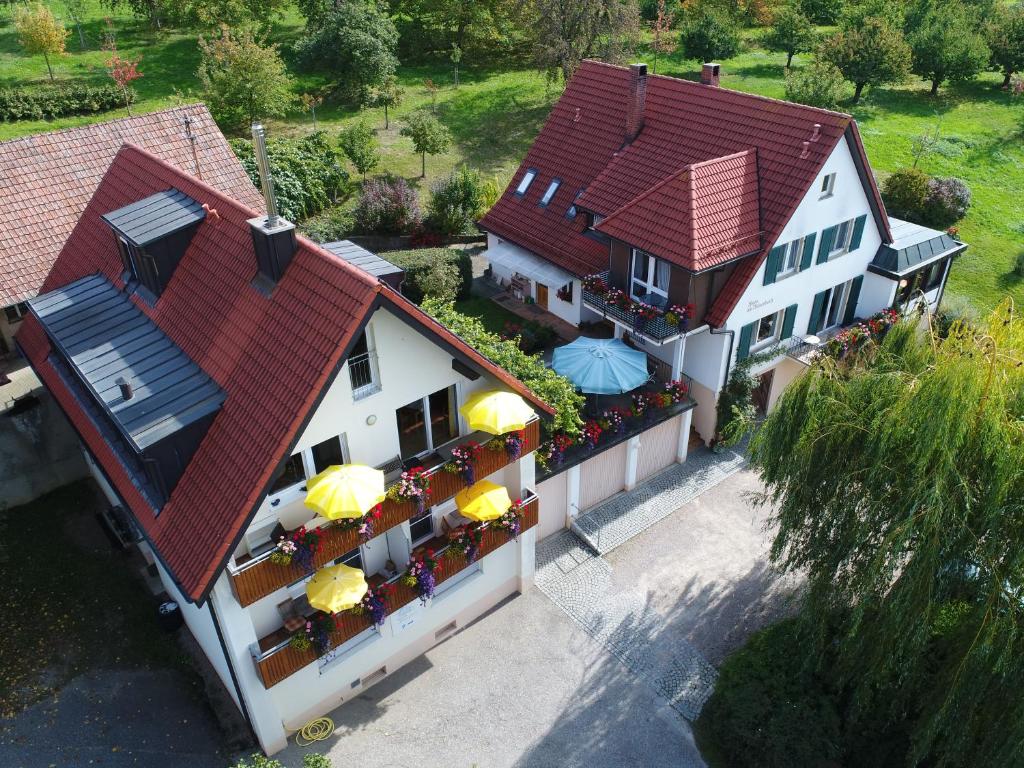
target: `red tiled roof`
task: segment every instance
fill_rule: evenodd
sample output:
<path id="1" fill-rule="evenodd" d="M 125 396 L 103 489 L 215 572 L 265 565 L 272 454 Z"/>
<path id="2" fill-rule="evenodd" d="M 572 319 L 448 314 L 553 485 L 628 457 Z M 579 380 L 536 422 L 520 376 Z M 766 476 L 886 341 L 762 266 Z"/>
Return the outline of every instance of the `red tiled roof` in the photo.
<path id="1" fill-rule="evenodd" d="M 712 325 L 724 322 L 746 284 L 738 285 L 744 275 L 748 283 L 767 251 L 795 211 L 829 155 L 854 121 L 847 115 L 665 76 L 650 75 L 647 79 L 643 129 L 630 144 L 623 146 L 630 94 L 630 69 L 586 60 L 576 72 L 503 196 L 480 223 L 482 227 L 579 274 L 607 267 L 607 248 L 594 249 L 592 239 L 583 235 L 581 216 L 571 221 L 563 215 L 581 188 L 586 190 L 577 202 L 581 207 L 606 217 L 620 211 L 633 201 L 649 200 L 643 196 L 659 185 L 664 196 L 686 187 L 685 168 L 755 150 L 761 238 L 759 251 L 734 271 L 707 318 Z M 668 258 L 665 226 L 659 234 L 642 231 L 651 224 L 649 211 L 642 208 L 613 227 L 629 243 L 649 237 L 652 253 Z M 745 237 L 751 232 L 749 213 L 742 214 L 729 228 L 716 232 L 717 222 L 696 222 L 697 232 L 722 247 L 730 231 Z M 537 168 L 539 173 L 524 197 L 515 196 L 514 189 L 528 168 Z M 548 207 L 536 204 L 553 177 L 565 180 Z M 884 207 L 871 181 L 868 188 L 882 214 L 879 224 L 887 235 Z M 693 244 L 680 244 L 670 250 L 685 259 L 694 254 Z M 707 210 L 714 211 L 724 203 L 711 193 Z M 639 231 L 626 233 L 628 223 L 636 222 Z M 852 149 L 863 154 L 863 148 L 856 141 Z M 706 209 L 701 205 L 696 214 L 702 219 Z"/>
<path id="2" fill-rule="evenodd" d="M 195 173 L 191 144 L 185 134 L 184 117 L 191 117 L 203 178 L 210 184 L 258 211 L 264 207 L 260 196 L 203 103 L 0 142 L 0 177 L 3 181 L 4 224 L 0 229 L 0 306 L 7 306 L 35 296 L 60 250 L 121 145 L 126 142 L 139 145 L 189 173 Z"/>
<path id="3" fill-rule="evenodd" d="M 701 271 L 760 249 L 760 228 L 758 196 L 757 153 L 752 150 L 687 166 L 627 203 L 598 224 L 596 229 L 693 271 Z"/>
<path id="4" fill-rule="evenodd" d="M 226 401 L 158 517 L 48 359 L 49 343 L 36 319 L 28 317 L 17 338 L 36 371 L 63 408 L 146 533 L 160 557 L 190 600 L 203 600 L 264 494 L 273 472 L 294 446 L 309 415 L 341 363 L 343 354 L 368 313 L 383 302 L 470 357 L 491 374 L 549 412 L 523 385 L 449 333 L 441 331 L 423 312 L 367 274 L 302 237 L 287 271 L 269 298 L 250 285 L 257 268 L 248 222 L 256 212 L 139 148 L 125 144 L 103 178 L 42 287 L 45 292 L 99 271 L 119 286 L 121 266 L 114 238 L 100 215 L 172 186 L 218 211 L 199 227 L 171 282 L 153 308 L 136 298 L 136 305 L 225 390 Z"/>

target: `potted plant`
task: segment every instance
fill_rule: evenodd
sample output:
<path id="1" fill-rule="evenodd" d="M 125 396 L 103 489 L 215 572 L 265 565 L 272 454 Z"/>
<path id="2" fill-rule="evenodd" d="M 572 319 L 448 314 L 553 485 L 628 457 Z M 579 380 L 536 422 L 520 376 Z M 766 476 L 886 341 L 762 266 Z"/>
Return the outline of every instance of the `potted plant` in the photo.
<path id="1" fill-rule="evenodd" d="M 416 502 L 417 513 L 422 513 L 426 506 L 426 502 L 429 498 L 431 481 L 430 475 L 424 467 L 420 466 L 403 472 L 400 477 L 399 482 L 388 490 L 389 497 L 399 500 Z"/>
<path id="2" fill-rule="evenodd" d="M 439 569 L 439 564 L 432 550 L 427 550 L 423 555 L 415 556 L 410 560 L 403 580 L 405 584 L 414 590 L 424 604 L 433 597 L 436 585 L 435 572 Z"/>
<path id="3" fill-rule="evenodd" d="M 457 527 L 448 533 L 449 540 L 448 555 L 453 556 L 460 554 L 465 557 L 467 563 L 473 563 L 479 552 L 483 536 L 483 528 L 478 524 L 466 524 Z"/>
<path id="4" fill-rule="evenodd" d="M 473 440 L 452 449 L 452 458 L 444 467 L 446 471 L 453 473 L 461 473 L 466 484 L 471 486 L 475 481 L 475 461 L 481 450 L 481 446 Z"/>
<path id="5" fill-rule="evenodd" d="M 388 614 L 386 600 L 391 588 L 389 584 L 385 583 L 375 588 L 369 588 L 359 603 L 351 610 L 358 615 L 367 615 L 374 626 L 378 627 L 382 626 Z"/>
<path id="6" fill-rule="evenodd" d="M 282 536 L 276 544 L 274 549 L 269 558 L 272 563 L 286 566 L 291 564 L 297 548 L 295 542 Z"/>
<path id="7" fill-rule="evenodd" d="M 375 534 L 375 521 L 381 517 L 382 513 L 382 506 L 378 504 L 361 517 L 353 518 L 344 518 L 338 521 L 338 525 L 344 530 L 349 530 L 353 529 L 357 530 L 360 539 L 363 543 L 367 542 L 373 538 Z"/>
<path id="8" fill-rule="evenodd" d="M 517 499 L 502 516 L 497 519 L 494 523 L 495 527 L 506 532 L 511 539 L 517 539 L 522 529 L 523 507 L 523 503 L 521 499 Z"/>

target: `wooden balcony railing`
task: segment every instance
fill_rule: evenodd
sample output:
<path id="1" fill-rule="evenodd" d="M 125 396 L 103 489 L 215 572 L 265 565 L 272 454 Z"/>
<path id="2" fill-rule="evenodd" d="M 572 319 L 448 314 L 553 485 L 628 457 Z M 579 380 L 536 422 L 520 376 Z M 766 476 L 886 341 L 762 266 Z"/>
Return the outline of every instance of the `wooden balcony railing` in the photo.
<path id="1" fill-rule="evenodd" d="M 288 633 L 282 629 L 258 642 L 262 653 L 254 659 L 263 684 L 268 689 L 317 660 L 317 652 L 311 648 L 299 651 L 288 643 Z M 330 636 L 330 650 L 338 647 L 371 627 L 371 621 L 367 616 L 346 611 L 335 615 L 337 628 Z M 401 575 L 390 581 L 391 589 L 386 599 L 389 615 L 418 598 L 414 590 L 403 583 Z M 437 553 L 439 565 L 435 573 L 437 584 L 441 584 L 470 565 L 461 554 L 450 558 L 442 551 Z M 512 541 L 506 532 L 495 528 L 487 528 L 484 533 L 477 561 Z M 523 532 L 537 525 L 539 510 L 537 495 L 531 494 L 524 499 L 522 528 Z"/>
<path id="2" fill-rule="evenodd" d="M 231 573 L 231 581 L 236 596 L 242 606 L 247 606 L 281 588 L 304 578 L 307 574 L 297 565 L 281 565 L 270 562 L 269 552 L 243 563 Z M 354 529 L 344 530 L 334 525 L 322 529 L 321 550 L 315 555 L 313 566 L 317 569 L 358 546 L 360 542 L 358 534 Z M 443 464 L 431 469 L 430 504 L 435 505 L 448 500 L 466 486 L 460 474 L 443 471 Z M 416 504 L 410 501 L 395 501 L 388 499 L 382 505 L 382 515 L 375 523 L 375 535 L 379 535 L 409 519 L 416 513 Z M 475 460 L 476 478 L 483 478 L 511 464 L 505 451 L 495 451 L 484 449 Z M 540 441 L 539 420 L 535 418 L 526 425 L 522 455 L 535 451 Z"/>

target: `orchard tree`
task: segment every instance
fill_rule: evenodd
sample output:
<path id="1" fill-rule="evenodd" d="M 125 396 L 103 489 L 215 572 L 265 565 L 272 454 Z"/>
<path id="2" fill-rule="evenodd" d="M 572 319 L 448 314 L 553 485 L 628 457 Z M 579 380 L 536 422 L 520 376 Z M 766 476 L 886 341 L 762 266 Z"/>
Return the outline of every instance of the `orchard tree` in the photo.
<path id="1" fill-rule="evenodd" d="M 797 8 L 815 24 L 824 25 L 835 25 L 840 18 L 845 4 L 843 0 L 797 0 Z"/>
<path id="2" fill-rule="evenodd" d="M 657 0 L 656 18 L 651 22 L 653 37 L 651 44 L 653 54 L 653 73 L 657 73 L 658 58 L 660 53 L 668 56 L 675 51 L 678 45 L 672 34 L 672 15 L 666 10 L 666 0 Z"/>
<path id="3" fill-rule="evenodd" d="M 419 111 L 410 115 L 400 132 L 402 136 L 411 139 L 416 152 L 421 153 L 421 178 L 426 176 L 425 165 L 426 154 L 436 155 L 445 151 L 451 146 L 451 135 L 448 129 L 444 126 L 430 113 Z"/>
<path id="4" fill-rule="evenodd" d="M 752 440 L 749 454 L 766 487 L 762 501 L 773 505 L 776 530 L 770 556 L 778 569 L 806 578 L 801 614 L 808 664 L 851 704 L 846 716 L 849 728 L 895 725 L 897 734 L 906 731 L 909 753 L 905 764 L 941 768 L 1018 765 L 1024 736 L 1024 472 L 1024 321 L 1008 301 L 975 327 L 955 322 L 944 338 L 920 327 L 916 317 L 891 329 L 880 345 L 870 344 L 840 363 L 826 357 L 791 383 Z"/>
<path id="5" fill-rule="evenodd" d="M 131 109 L 132 93 L 129 85 L 135 80 L 144 76 L 137 68 L 143 56 L 133 59 L 123 59 L 115 52 L 107 63 L 108 73 L 114 82 L 122 92 L 128 116 L 132 116 Z"/>
<path id="6" fill-rule="evenodd" d="M 531 0 L 536 12 L 537 63 L 543 72 L 561 74 L 567 82 L 584 58 L 596 56 L 614 63 L 619 61 L 636 46 L 639 36 L 640 13 L 636 0 L 574 0 L 570 3 L 563 0 Z"/>
<path id="7" fill-rule="evenodd" d="M 740 40 L 738 24 L 731 14 L 708 5 L 699 5 L 686 14 L 680 39 L 682 51 L 685 58 L 694 59 L 700 62 L 712 62 L 733 57 L 740 49 Z"/>
<path id="8" fill-rule="evenodd" d="M 80 50 L 85 50 L 86 46 L 86 41 L 82 26 L 89 4 L 88 0 L 63 0 L 63 4 L 68 13 L 68 15 L 74 23 L 80 40 Z"/>
<path id="9" fill-rule="evenodd" d="M 239 130 L 258 119 L 284 115 L 293 101 L 290 78 L 275 45 L 265 45 L 254 37 L 250 30 L 239 30 L 234 32 L 223 26 L 218 37 L 199 40 L 201 56 L 197 75 L 203 88 L 204 97 L 218 123 L 228 129 Z"/>
<path id="10" fill-rule="evenodd" d="M 20 44 L 29 55 L 42 55 L 46 63 L 51 83 L 55 80 L 49 57 L 65 55 L 66 40 L 69 33 L 46 6 L 38 3 L 34 5 L 19 8 L 15 11 L 14 22 Z"/>
<path id="11" fill-rule="evenodd" d="M 853 102 L 858 102 L 865 86 L 899 82 L 905 79 L 910 69 L 911 61 L 911 51 L 900 30 L 877 17 L 865 18 L 861 26 L 844 28 L 824 40 L 819 50 L 819 57 L 835 65 L 855 87 Z"/>
<path id="12" fill-rule="evenodd" d="M 838 108 L 846 84 L 841 72 L 830 62 L 816 59 L 810 65 L 797 69 L 789 69 L 785 75 L 785 92 L 787 100 L 819 108 L 834 110 Z"/>
<path id="13" fill-rule="evenodd" d="M 985 28 L 986 40 L 991 51 L 991 64 L 992 68 L 1003 73 L 1004 79 L 1002 86 L 1005 90 L 1009 88 L 1014 74 L 1024 70 L 1024 4 L 1019 4 L 1011 8 L 1000 8 Z"/>
<path id="14" fill-rule="evenodd" d="M 936 95 L 941 84 L 947 81 L 958 82 L 972 79 L 989 64 L 991 53 L 983 36 L 976 30 L 976 25 L 968 16 L 963 6 L 956 3 L 936 4 L 924 18 L 922 24 L 912 31 L 908 38 L 912 53 L 912 71 L 931 84 L 930 94 Z"/>
<path id="15" fill-rule="evenodd" d="M 364 89 L 363 103 L 367 106 L 379 108 L 383 108 L 385 119 L 385 130 L 389 129 L 389 109 L 400 105 L 404 95 L 404 90 L 398 83 L 397 77 L 391 75 L 378 85 Z"/>
<path id="16" fill-rule="evenodd" d="M 797 7 L 787 6 L 777 12 L 771 27 L 764 38 L 765 47 L 769 50 L 787 54 L 786 68 L 790 69 L 794 54 L 808 51 L 813 48 L 816 38 L 816 33 L 810 21 Z"/>
<path id="17" fill-rule="evenodd" d="M 365 121 L 363 120 L 343 129 L 339 135 L 339 148 L 365 180 L 368 172 L 378 165 L 380 160 L 379 145 L 375 133 Z"/>
<path id="18" fill-rule="evenodd" d="M 355 99 L 368 88 L 380 85 L 396 72 L 398 64 L 396 53 L 398 42 L 398 33 L 392 20 L 377 3 L 369 3 L 364 0 L 336 0 L 332 11 L 324 16 L 320 25 L 309 30 L 297 44 L 295 50 L 299 59 L 307 68 L 325 70 L 347 97 Z"/>

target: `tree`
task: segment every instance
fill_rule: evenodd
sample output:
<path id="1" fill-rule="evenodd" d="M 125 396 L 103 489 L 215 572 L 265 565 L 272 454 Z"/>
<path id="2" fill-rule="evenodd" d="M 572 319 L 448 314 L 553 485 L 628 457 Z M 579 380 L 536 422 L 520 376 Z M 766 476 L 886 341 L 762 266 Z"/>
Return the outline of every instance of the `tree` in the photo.
<path id="1" fill-rule="evenodd" d="M 216 120 L 225 128 L 237 130 L 258 119 L 284 115 L 293 101 L 291 81 L 275 45 L 264 45 L 248 30 L 231 31 L 224 25 L 219 37 L 199 40 L 201 58 L 197 75 L 203 88 L 204 96 Z"/>
<path id="2" fill-rule="evenodd" d="M 769 31 L 764 38 L 765 47 L 769 50 L 787 54 L 786 69 L 790 68 L 794 54 L 812 50 L 816 39 L 816 33 L 810 21 L 800 10 L 794 7 L 788 6 L 779 10 Z"/>
<path id="3" fill-rule="evenodd" d="M 451 135 L 448 129 L 444 126 L 431 114 L 422 111 L 411 114 L 407 119 L 406 124 L 400 131 L 400 135 L 411 139 L 416 151 L 421 154 L 421 178 L 426 176 L 425 167 L 425 158 L 427 154 L 435 155 L 446 151 L 451 143 Z"/>
<path id="4" fill-rule="evenodd" d="M 394 24 L 378 4 L 357 0 L 337 0 L 332 11 L 324 17 L 322 23 L 308 32 L 296 45 L 296 55 L 305 66 L 325 71 L 337 84 L 342 93 L 349 98 L 356 98 L 368 88 L 382 84 L 389 77 L 395 74 L 398 64 L 396 53 L 398 34 Z"/>
<path id="5" fill-rule="evenodd" d="M 809 66 L 798 69 L 790 69 L 785 74 L 785 88 L 786 98 L 791 101 L 815 107 L 834 110 L 838 108 L 845 84 L 842 73 L 830 62 L 815 59 Z"/>
<path id="6" fill-rule="evenodd" d="M 431 229 L 445 235 L 460 234 L 470 229 L 476 220 L 484 214 L 484 196 L 483 183 L 479 173 L 468 168 L 463 167 L 454 171 L 450 176 L 435 183 L 431 189 L 431 197 L 427 209 L 427 220 Z"/>
<path id="7" fill-rule="evenodd" d="M 133 81 L 142 77 L 142 73 L 138 71 L 138 66 L 143 56 L 133 59 L 123 59 L 115 52 L 107 63 L 108 73 L 115 83 L 121 90 L 123 95 L 127 112 L 131 117 L 131 94 L 128 89 Z"/>
<path id="8" fill-rule="evenodd" d="M 656 16 L 652 23 L 653 39 L 651 45 L 654 56 L 653 65 L 653 73 L 657 74 L 657 67 L 659 54 L 669 55 L 677 48 L 677 43 L 671 34 L 672 16 L 667 12 L 665 0 L 657 0 L 657 7 Z"/>
<path id="9" fill-rule="evenodd" d="M 929 175 L 914 167 L 897 170 L 888 176 L 883 183 L 882 190 L 883 197 L 887 210 L 892 214 L 898 217 L 920 222 L 922 218 L 922 214 L 929 189 Z"/>
<path id="10" fill-rule="evenodd" d="M 685 18 L 680 40 L 683 53 L 686 59 L 694 59 L 700 62 L 711 62 L 732 57 L 739 51 L 740 41 L 738 26 L 734 19 L 729 14 L 707 5 L 696 6 Z"/>
<path id="11" fill-rule="evenodd" d="M 385 130 L 389 129 L 389 109 L 400 105 L 404 95 L 404 89 L 399 85 L 396 77 L 392 74 L 382 82 L 365 90 L 363 100 L 364 104 L 372 107 L 383 108 L 385 119 Z"/>
<path id="12" fill-rule="evenodd" d="M 69 33 L 46 6 L 38 4 L 20 8 L 15 11 L 14 22 L 20 44 L 29 55 L 43 55 L 48 69 L 50 80 L 54 82 L 54 76 L 49 56 L 61 56 L 65 54 L 66 39 Z"/>
<path id="13" fill-rule="evenodd" d="M 986 40 L 991 51 L 990 63 L 993 69 L 1004 73 L 1003 89 L 1009 89 L 1014 74 L 1024 69 L 1024 5 L 1019 4 L 1012 8 L 1001 8 L 994 14 L 994 18 L 985 26 Z"/>
<path id="14" fill-rule="evenodd" d="M 136 16 L 147 20 L 154 29 L 161 29 L 165 18 L 178 16 L 182 12 L 183 7 L 178 0 L 104 0 L 104 3 L 113 9 L 118 9 L 123 6 L 127 6 Z"/>
<path id="15" fill-rule="evenodd" d="M 63 0 L 63 3 L 68 13 L 68 15 L 74 23 L 80 40 L 80 50 L 85 50 L 86 46 L 86 41 L 83 30 L 82 25 L 89 3 L 85 0 Z"/>
<path id="16" fill-rule="evenodd" d="M 567 82 L 583 59 L 596 56 L 616 64 L 634 48 L 638 38 L 640 18 L 636 0 L 575 0 L 569 3 L 562 0 L 532 0 L 536 11 L 537 62 L 543 72 L 559 74 Z"/>
<path id="17" fill-rule="evenodd" d="M 969 765 L 1018 766 L 1024 734 L 1024 605 L 1024 447 L 1020 399 L 1024 388 L 1024 322 L 1007 301 L 975 328 L 955 322 L 945 338 L 918 330 L 916 321 L 893 327 L 882 343 L 845 362 L 821 361 L 790 384 L 751 442 L 750 455 L 767 488 L 762 500 L 773 504 L 777 532 L 770 552 L 777 568 L 806 577 L 801 618 L 805 630 L 801 650 L 834 687 L 847 689 L 851 713 L 863 722 L 907 728 L 910 748 L 906 764 L 950 768 Z"/>
<path id="18" fill-rule="evenodd" d="M 379 146 L 375 133 L 366 122 L 362 120 L 343 129 L 339 136 L 339 148 L 361 175 L 365 178 L 367 173 L 379 164 L 380 158 L 378 150 Z"/>
<path id="19" fill-rule="evenodd" d="M 449 57 L 453 64 L 454 72 L 454 77 L 453 84 L 456 89 L 459 87 L 459 65 L 462 59 L 463 53 L 458 44 L 453 44 Z"/>
<path id="20" fill-rule="evenodd" d="M 844 0 L 798 0 L 797 5 L 801 12 L 815 24 L 822 25 L 835 25 L 839 19 L 844 6 Z"/>
<path id="21" fill-rule="evenodd" d="M 300 97 L 300 101 L 304 109 L 310 111 L 313 123 L 314 132 L 318 131 L 318 126 L 316 114 L 316 110 L 323 102 L 323 97 L 309 93 L 303 93 Z"/>
<path id="22" fill-rule="evenodd" d="M 878 85 L 903 81 L 909 71 L 911 62 L 911 52 L 900 31 L 878 17 L 866 18 L 861 26 L 854 28 L 845 28 L 825 39 L 819 50 L 819 57 L 835 65 L 855 87 L 853 102 L 857 103 L 866 85 Z"/>
<path id="23" fill-rule="evenodd" d="M 955 82 L 973 79 L 989 62 L 991 54 L 983 36 L 978 32 L 962 6 L 956 3 L 944 3 L 934 7 L 924 18 L 923 23 L 909 35 L 908 40 L 913 54 L 912 71 L 923 79 L 931 82 L 931 95 L 936 95 L 941 84 L 947 80 Z"/>
<path id="24" fill-rule="evenodd" d="M 528 43 L 533 27 L 534 9 L 532 3 L 519 0 L 390 0 L 389 7 L 399 29 L 401 45 L 417 48 L 417 53 L 431 53 L 447 55 L 457 47 L 466 59 L 500 61 L 503 55 L 521 49 Z"/>

